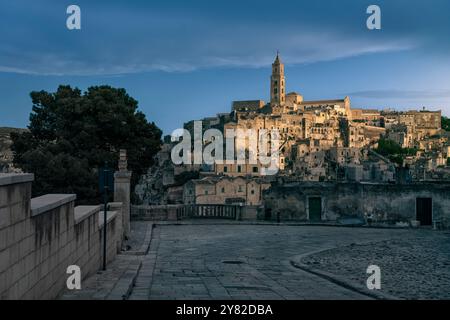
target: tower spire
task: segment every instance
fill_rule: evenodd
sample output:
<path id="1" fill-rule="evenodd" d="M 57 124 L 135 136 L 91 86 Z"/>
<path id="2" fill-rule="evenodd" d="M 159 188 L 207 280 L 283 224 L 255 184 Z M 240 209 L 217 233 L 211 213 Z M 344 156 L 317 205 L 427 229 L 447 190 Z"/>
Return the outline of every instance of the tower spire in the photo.
<path id="1" fill-rule="evenodd" d="M 277 50 L 277 54 L 274 63 L 272 64 L 271 87 L 271 91 L 270 95 L 271 99 L 271 105 L 284 105 L 285 101 L 285 84 L 284 69 L 284 65 L 281 61 L 279 54 L 279 50 Z"/>
<path id="2" fill-rule="evenodd" d="M 279 55 L 279 51 L 277 48 L 277 52 L 276 57 L 274 63 L 280 63 L 281 62 L 280 59 Z"/>

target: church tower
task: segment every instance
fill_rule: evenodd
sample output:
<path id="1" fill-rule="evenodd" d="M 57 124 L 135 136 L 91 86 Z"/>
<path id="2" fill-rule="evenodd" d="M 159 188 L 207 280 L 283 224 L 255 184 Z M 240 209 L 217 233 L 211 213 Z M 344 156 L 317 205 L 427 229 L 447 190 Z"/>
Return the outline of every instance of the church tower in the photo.
<path id="1" fill-rule="evenodd" d="M 285 87 L 284 66 L 281 62 L 278 51 L 277 55 L 273 64 L 272 64 L 271 87 L 271 91 L 270 98 L 271 105 L 285 105 L 285 94 L 286 96 Z"/>

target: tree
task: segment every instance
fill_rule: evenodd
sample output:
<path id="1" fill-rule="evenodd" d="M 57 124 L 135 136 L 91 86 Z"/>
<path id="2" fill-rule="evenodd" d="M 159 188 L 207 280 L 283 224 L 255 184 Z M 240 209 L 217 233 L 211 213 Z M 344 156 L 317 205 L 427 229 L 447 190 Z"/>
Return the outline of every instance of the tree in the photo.
<path id="1" fill-rule="evenodd" d="M 381 138 L 378 142 L 378 146 L 376 150 L 378 153 L 384 156 L 397 155 L 402 153 L 402 148 L 399 144 L 392 140 Z"/>
<path id="2" fill-rule="evenodd" d="M 382 137 L 378 142 L 378 146 L 375 151 L 380 154 L 390 159 L 393 162 L 402 165 L 404 160 L 405 156 L 411 156 L 416 154 L 417 150 L 416 148 L 403 148 L 396 142 L 392 140 Z"/>
<path id="3" fill-rule="evenodd" d="M 450 118 L 443 116 L 441 118 L 441 125 L 442 129 L 444 129 L 446 131 L 450 131 Z"/>
<path id="4" fill-rule="evenodd" d="M 14 164 L 25 171 L 34 173 L 33 195 L 38 196 L 47 193 L 77 193 L 78 203 L 86 203 L 100 200 L 98 189 L 98 170 L 107 160 L 111 168 L 117 168 L 119 149 L 127 149 L 129 169 L 133 171 L 132 189 L 142 174 L 153 164 L 153 157 L 160 148 L 162 131 L 153 123 L 149 123 L 143 113 L 137 110 L 138 102 L 128 95 L 124 89 L 118 89 L 107 86 L 95 86 L 82 93 L 79 89 L 68 86 L 60 86 L 54 94 L 44 91 L 30 93 L 33 105 L 27 132 L 11 134 L 13 143 L 11 147 L 14 153 Z"/>

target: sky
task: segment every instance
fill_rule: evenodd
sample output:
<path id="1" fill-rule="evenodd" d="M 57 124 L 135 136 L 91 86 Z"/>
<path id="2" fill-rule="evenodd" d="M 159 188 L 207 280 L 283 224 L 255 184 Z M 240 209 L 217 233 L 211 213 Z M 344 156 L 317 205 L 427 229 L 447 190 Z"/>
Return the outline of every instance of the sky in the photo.
<path id="1" fill-rule="evenodd" d="M 271 65 L 278 49 L 285 66 L 286 90 L 299 92 L 308 100 L 350 97 L 353 108 L 377 108 L 442 110 L 444 115 L 450 116 L 450 0 L 423 1 L 325 0 L 306 1 L 266 0 L 181 0 L 132 0 L 93 1 L 89 0 L 56 0 L 14 1 L 0 0 L 0 126 L 24 127 L 28 125 L 32 105 L 29 93 L 38 90 L 55 91 L 60 84 L 67 84 L 85 90 L 90 86 L 105 84 L 123 88 L 139 102 L 139 108 L 168 135 L 187 121 L 230 111 L 232 101 L 259 99 L 267 101 L 269 96 Z M 81 30 L 69 30 L 66 26 L 67 6 L 77 4 L 81 10 Z M 381 10 L 381 30 L 369 30 L 366 26 L 367 6 L 377 4 Z"/>

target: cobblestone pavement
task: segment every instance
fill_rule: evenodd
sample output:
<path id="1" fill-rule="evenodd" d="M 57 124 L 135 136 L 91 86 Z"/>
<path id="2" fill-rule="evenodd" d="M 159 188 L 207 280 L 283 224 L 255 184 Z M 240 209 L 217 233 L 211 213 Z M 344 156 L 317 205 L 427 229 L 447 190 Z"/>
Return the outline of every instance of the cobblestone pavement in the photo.
<path id="1" fill-rule="evenodd" d="M 412 233 L 407 233 L 404 237 L 376 242 L 362 245 L 352 245 L 324 251 L 307 257 L 301 260 L 303 264 L 315 269 L 323 270 L 343 278 L 348 279 L 349 283 L 364 283 L 367 278 L 364 268 L 371 264 L 379 266 L 381 270 L 381 290 L 390 294 L 405 299 L 450 299 L 450 232 L 437 232 L 429 230 L 418 230 Z"/>
<path id="2" fill-rule="evenodd" d="M 368 296 L 292 266 L 291 259 L 300 255 L 337 247 L 368 243 L 376 241 L 393 241 L 425 235 L 420 230 L 403 230 L 314 226 L 241 225 L 196 224 L 194 225 L 158 225 L 154 228 L 150 249 L 144 260 L 133 290 L 129 299 L 368 299 Z M 365 273 L 368 264 L 365 260 L 354 266 L 353 272 Z M 436 233 L 429 232 L 429 237 L 433 238 Z"/>

